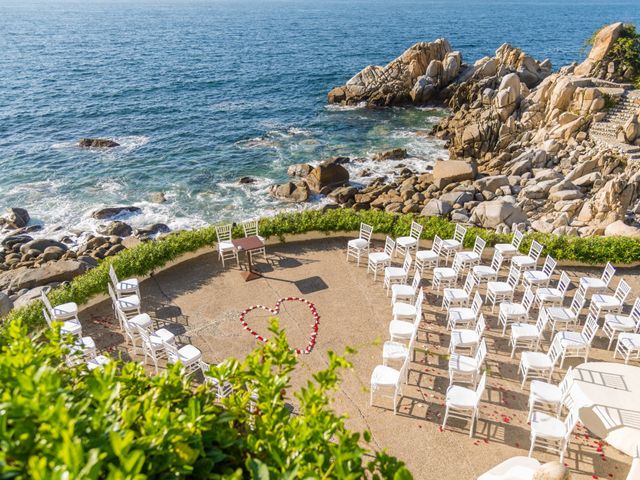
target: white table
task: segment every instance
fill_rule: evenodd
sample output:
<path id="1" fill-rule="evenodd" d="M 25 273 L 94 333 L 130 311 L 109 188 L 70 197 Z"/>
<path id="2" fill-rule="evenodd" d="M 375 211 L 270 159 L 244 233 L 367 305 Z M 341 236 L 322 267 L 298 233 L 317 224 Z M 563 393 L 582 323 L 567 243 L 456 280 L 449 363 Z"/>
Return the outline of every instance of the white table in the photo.
<path id="1" fill-rule="evenodd" d="M 601 362 L 588 362 L 580 365 L 573 369 L 573 380 L 570 390 L 570 396 L 579 411 L 580 420 L 589 430 L 609 443 L 613 447 L 634 458 L 640 457 L 640 367 L 617 363 Z"/>

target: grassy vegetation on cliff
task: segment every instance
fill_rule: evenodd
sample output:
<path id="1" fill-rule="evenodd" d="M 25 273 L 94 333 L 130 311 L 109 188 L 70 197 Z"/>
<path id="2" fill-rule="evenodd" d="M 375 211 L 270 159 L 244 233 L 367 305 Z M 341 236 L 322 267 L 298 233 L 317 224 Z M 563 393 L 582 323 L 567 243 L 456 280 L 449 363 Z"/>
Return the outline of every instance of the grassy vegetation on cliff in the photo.
<path id="1" fill-rule="evenodd" d="M 214 246 L 216 239 L 214 227 L 208 227 L 198 230 L 175 232 L 158 241 L 148 242 L 109 258 L 85 274 L 74 279 L 68 287 L 55 289 L 49 295 L 53 303 L 63 303 L 73 301 L 79 304 L 85 303 L 93 296 L 106 293 L 106 286 L 108 282 L 108 268 L 111 263 L 121 277 L 140 276 L 146 275 L 184 254 L 206 246 Z M 282 214 L 260 220 L 260 231 L 263 236 L 284 238 L 288 235 L 310 232 L 348 232 L 357 231 L 361 221 L 371 224 L 376 232 L 396 237 L 408 234 L 412 219 L 420 222 L 424 227 L 422 238 L 433 239 L 436 234 L 444 238 L 452 237 L 455 229 L 455 224 L 441 217 L 416 217 L 412 215 L 397 215 L 375 210 L 356 212 L 350 209 L 336 209 L 323 212 L 317 210 Z M 596 265 L 604 265 L 608 260 L 616 264 L 629 264 L 640 262 L 640 239 L 617 237 L 596 237 L 584 238 L 535 233 L 526 235 L 520 250 L 526 252 L 532 240 L 536 239 L 545 246 L 544 254 L 548 254 L 559 260 L 567 260 Z M 8 316 L 7 320 L 20 319 L 32 329 L 43 325 L 40 302 L 35 302 L 29 306 L 17 309 Z M 511 235 L 502 235 L 487 229 L 470 227 L 464 245 L 469 248 L 473 245 L 476 234 L 486 240 L 488 246 L 511 242 Z M 236 227 L 233 234 L 238 237 L 242 236 L 242 228 Z"/>
<path id="2" fill-rule="evenodd" d="M 371 440 L 368 431 L 362 435 L 346 430 L 344 419 L 329 408 L 330 395 L 337 387 L 342 369 L 351 367 L 346 359 L 329 352 L 326 369 L 318 372 L 298 392 L 289 392 L 289 381 L 298 360 L 274 324 L 270 342 L 260 346 L 242 362 L 230 359 L 211 369 L 212 376 L 232 384 L 234 393 L 220 401 L 207 385 L 195 385 L 174 366 L 159 375 L 148 376 L 140 363 L 114 361 L 89 373 L 84 367 L 67 365 L 63 359 L 69 348 L 57 331 L 49 330 L 44 338 L 32 338 L 20 322 L 13 322 L 0 331 L 0 397 L 3 401 L 0 435 L 0 478 L 21 480 L 104 479 L 261 479 L 328 478 L 355 479 L 365 478 L 403 480 L 413 478 L 401 462 L 383 452 L 373 452 L 363 447 Z M 299 408 L 293 415 L 285 402 L 296 397 Z"/>

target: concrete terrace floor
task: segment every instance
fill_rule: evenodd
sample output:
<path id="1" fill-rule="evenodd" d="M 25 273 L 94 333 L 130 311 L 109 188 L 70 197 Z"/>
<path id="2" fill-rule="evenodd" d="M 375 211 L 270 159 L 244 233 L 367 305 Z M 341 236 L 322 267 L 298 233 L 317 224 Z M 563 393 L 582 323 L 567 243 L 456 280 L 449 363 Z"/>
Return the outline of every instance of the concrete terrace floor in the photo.
<path id="1" fill-rule="evenodd" d="M 372 433 L 372 448 L 383 449 L 404 460 L 417 479 L 473 479 L 498 463 L 514 455 L 527 455 L 530 443 L 527 416 L 528 387 L 521 391 L 517 369 L 520 353 L 513 360 L 509 358 L 508 333 L 502 338 L 497 327 L 497 315 L 483 308 L 488 325 L 485 335 L 489 351 L 486 365 L 489 375 L 475 436 L 468 438 L 468 423 L 451 419 L 445 431 L 440 431 L 445 391 L 448 385 L 447 350 L 449 338 L 439 300 L 426 288 L 427 297 L 415 355 L 397 415 L 393 415 L 391 399 L 376 396 L 373 407 L 369 407 L 369 382 L 372 369 L 381 362 L 382 343 L 389 338 L 388 325 L 391 318 L 391 306 L 379 276 L 377 283 L 366 272 L 366 259 L 360 267 L 345 261 L 346 237 L 317 237 L 313 240 L 267 245 L 267 262 L 258 258 L 258 269 L 264 273 L 263 278 L 245 283 L 234 263 L 223 270 L 214 251 L 189 258 L 147 279 L 141 285 L 144 310 L 157 320 L 158 326 L 166 326 L 180 335 L 179 342 L 193 344 L 201 350 L 206 361 L 214 364 L 230 356 L 241 358 L 256 347 L 256 340 L 240 325 L 238 313 L 253 304 L 272 306 L 279 298 L 301 296 L 314 303 L 321 317 L 316 347 L 310 355 L 304 355 L 292 383 L 294 387 L 302 385 L 311 373 L 327 366 L 326 352 L 332 350 L 341 353 L 349 345 L 358 351 L 350 357 L 355 368 L 344 373 L 340 391 L 335 394 L 333 408 L 349 417 L 348 427 L 355 430 L 369 429 Z M 576 479 L 606 478 L 623 479 L 629 470 L 630 459 L 613 448 L 602 444 L 579 425 L 572 439 L 565 462 L 573 471 Z M 83 309 L 80 316 L 85 334 L 93 336 L 101 349 L 130 358 L 112 312 L 110 301 L 105 300 Z M 305 348 L 313 318 L 301 303 L 284 303 L 280 313 L 280 324 L 286 331 L 292 346 Z M 622 276 L 634 287 L 627 303 L 627 310 L 640 292 L 640 269 L 619 269 L 612 283 L 614 287 Z M 572 297 L 580 275 L 600 276 L 601 269 L 566 267 L 557 267 L 552 284 L 556 283 L 562 268 L 569 273 L 573 283 L 568 295 Z M 589 360 L 612 361 L 613 351 L 606 351 L 607 342 L 600 329 Z M 245 319 L 257 331 L 267 333 L 268 311 L 254 310 Z M 554 381 L 559 382 L 568 366 L 581 363 L 580 359 L 567 359 L 564 370 L 554 373 Z M 533 455 L 542 462 L 558 460 L 556 456 L 536 450 Z M 485 251 L 484 263 L 489 264 L 492 252 Z M 549 331 L 542 348 L 548 350 Z M 506 277 L 507 269 L 503 267 L 501 278 Z M 523 294 L 521 285 L 516 300 Z M 139 354 L 132 359 L 142 361 Z M 533 321 L 538 316 L 534 308 Z"/>

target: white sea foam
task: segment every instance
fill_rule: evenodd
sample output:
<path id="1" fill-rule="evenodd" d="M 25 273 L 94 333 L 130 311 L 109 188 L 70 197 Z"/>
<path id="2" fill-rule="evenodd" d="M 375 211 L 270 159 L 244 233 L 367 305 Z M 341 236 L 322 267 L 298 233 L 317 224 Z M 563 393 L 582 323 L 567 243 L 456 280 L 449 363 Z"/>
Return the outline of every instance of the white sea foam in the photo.
<path id="1" fill-rule="evenodd" d="M 324 106 L 325 110 L 332 111 L 350 111 L 362 109 L 366 108 L 366 102 L 363 101 L 355 105 L 349 105 L 329 104 Z"/>

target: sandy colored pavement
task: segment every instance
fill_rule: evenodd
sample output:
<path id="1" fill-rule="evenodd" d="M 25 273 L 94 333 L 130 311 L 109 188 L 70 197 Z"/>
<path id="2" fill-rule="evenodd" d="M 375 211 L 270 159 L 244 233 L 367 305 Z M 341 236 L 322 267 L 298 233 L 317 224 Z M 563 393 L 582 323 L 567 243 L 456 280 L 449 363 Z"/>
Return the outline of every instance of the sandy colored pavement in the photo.
<path id="1" fill-rule="evenodd" d="M 452 419 L 445 431 L 440 431 L 444 397 L 448 382 L 446 353 L 449 339 L 439 301 L 430 291 L 430 278 L 423 282 L 428 293 L 416 351 L 398 413 L 394 417 L 390 398 L 376 397 L 373 408 L 369 406 L 369 382 L 371 371 L 381 360 L 382 343 L 389 338 L 388 325 L 391 318 L 391 306 L 379 276 L 377 283 L 366 272 L 366 259 L 360 267 L 345 261 L 346 238 L 329 237 L 309 241 L 269 245 L 267 259 L 258 258 L 258 268 L 263 274 L 263 278 L 245 283 L 235 264 L 223 270 L 214 251 L 187 260 L 142 282 L 143 307 L 159 324 L 179 334 L 179 342 L 191 343 L 201 349 L 205 360 L 214 364 L 229 356 L 241 358 L 256 347 L 256 341 L 242 327 L 238 319 L 239 312 L 254 304 L 272 306 L 280 297 L 301 296 L 314 303 L 321 317 L 316 347 L 310 355 L 303 355 L 293 383 L 298 386 L 313 372 L 326 366 L 326 351 L 343 352 L 347 345 L 358 351 L 349 357 L 354 365 L 353 370 L 345 372 L 341 390 L 335 394 L 334 409 L 349 416 L 348 427 L 357 430 L 369 429 L 373 433 L 372 447 L 386 449 L 406 462 L 416 478 L 471 480 L 501 461 L 515 455 L 526 455 L 530 444 L 527 411 L 528 387 L 521 391 L 517 371 L 519 353 L 513 361 L 509 357 L 508 334 L 502 337 L 497 327 L 497 315 L 484 308 L 489 327 L 485 335 L 488 346 L 488 387 L 482 402 L 480 418 L 474 438 L 468 438 L 468 423 Z M 608 445 L 602 445 L 579 425 L 574 434 L 565 460 L 577 479 L 606 478 L 625 479 L 631 460 Z M 108 301 L 104 300 L 81 311 L 81 320 L 86 333 L 96 339 L 100 348 L 141 362 L 142 356 L 127 350 Z M 280 312 L 280 324 L 286 330 L 292 346 L 304 348 L 311 332 L 312 319 L 306 306 L 295 302 L 284 302 Z M 627 303 L 627 310 L 640 292 L 639 269 L 619 269 L 612 283 L 614 287 L 622 276 L 634 287 Z M 607 342 L 600 330 L 589 360 L 612 361 L 613 351 L 606 351 Z M 245 319 L 257 331 L 266 334 L 268 312 L 254 309 Z M 586 274 L 600 276 L 601 269 L 567 268 L 574 285 L 568 295 L 573 296 L 579 277 Z M 536 450 L 533 455 L 542 462 L 557 460 L 556 456 Z M 567 359 L 564 368 L 581 363 L 579 359 Z M 554 381 L 559 382 L 565 370 L 554 373 Z M 555 285 L 563 267 L 559 266 L 552 281 Z M 548 350 L 549 334 L 547 330 L 543 350 Z M 486 251 L 484 262 L 489 264 L 491 252 Z M 516 300 L 523 294 L 521 285 Z M 538 318 L 535 308 L 531 317 Z M 502 277 L 508 272 L 503 266 Z"/>

